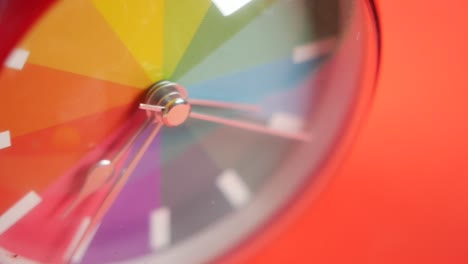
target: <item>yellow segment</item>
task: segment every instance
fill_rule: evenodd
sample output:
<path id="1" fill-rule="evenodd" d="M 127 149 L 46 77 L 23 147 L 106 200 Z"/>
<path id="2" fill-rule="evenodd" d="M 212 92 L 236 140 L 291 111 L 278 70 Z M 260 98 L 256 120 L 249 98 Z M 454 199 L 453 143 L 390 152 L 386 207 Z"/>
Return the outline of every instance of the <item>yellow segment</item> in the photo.
<path id="1" fill-rule="evenodd" d="M 89 0 L 80 0 L 74 1 L 68 0 L 58 2 L 39 22 L 27 36 L 21 45 L 25 49 L 30 50 L 30 55 L 28 62 L 95 78 L 132 86 L 145 88 L 152 83 L 144 71 L 129 51 Z"/>
<path id="2" fill-rule="evenodd" d="M 165 0 L 165 24 L 164 41 L 165 45 L 164 64 L 164 74 L 166 78 L 171 76 L 177 66 L 185 51 L 191 42 L 193 37 L 211 4 L 211 0 Z"/>
<path id="3" fill-rule="evenodd" d="M 95 5 L 105 18 L 113 29 L 119 36 L 143 68 L 149 77 L 153 82 L 159 80 L 163 77 L 162 73 L 163 51 L 163 36 L 164 0 L 129 0 L 125 1 L 107 0 L 93 0 Z"/>

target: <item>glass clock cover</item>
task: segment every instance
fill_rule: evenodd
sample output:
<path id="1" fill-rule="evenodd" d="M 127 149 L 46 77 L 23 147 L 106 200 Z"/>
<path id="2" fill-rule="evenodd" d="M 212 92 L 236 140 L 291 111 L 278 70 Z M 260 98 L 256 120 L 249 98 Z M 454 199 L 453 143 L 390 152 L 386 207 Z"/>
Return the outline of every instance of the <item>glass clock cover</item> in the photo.
<path id="1" fill-rule="evenodd" d="M 369 5 L 358 1 L 302 0 L 135 0 L 129 1 L 93 0 L 69 0 L 55 2 L 34 24 L 10 53 L 0 73 L 0 263 L 199 263 L 218 257 L 255 234 L 256 230 L 281 214 L 307 184 L 318 184 L 321 169 L 328 161 L 356 115 L 356 109 L 370 98 L 372 79 L 364 76 L 366 72 L 375 73 L 377 60 L 376 34 Z"/>

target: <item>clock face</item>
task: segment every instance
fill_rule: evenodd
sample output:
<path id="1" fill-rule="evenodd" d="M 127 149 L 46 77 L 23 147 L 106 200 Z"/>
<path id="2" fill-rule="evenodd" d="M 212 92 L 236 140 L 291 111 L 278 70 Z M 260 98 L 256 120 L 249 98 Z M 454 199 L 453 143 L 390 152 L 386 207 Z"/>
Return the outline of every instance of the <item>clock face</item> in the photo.
<path id="1" fill-rule="evenodd" d="M 0 73 L 0 256 L 2 263 L 171 263 L 203 262 L 216 257 L 247 239 L 260 227 L 277 217 L 306 184 L 316 184 L 320 178 L 320 170 L 328 160 L 354 115 L 357 102 L 370 99 L 370 91 L 362 88 L 372 83 L 362 75 L 376 69 L 376 36 L 367 4 L 351 1 L 309 0 L 168 0 L 115 1 L 107 0 L 69 0 L 56 2 L 35 24 L 11 52 Z"/>

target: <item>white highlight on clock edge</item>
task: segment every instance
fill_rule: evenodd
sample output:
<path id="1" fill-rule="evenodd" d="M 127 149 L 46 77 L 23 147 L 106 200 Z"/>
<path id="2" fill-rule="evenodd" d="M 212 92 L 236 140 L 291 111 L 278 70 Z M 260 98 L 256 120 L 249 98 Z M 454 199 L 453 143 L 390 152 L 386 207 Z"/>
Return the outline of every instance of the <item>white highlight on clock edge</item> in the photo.
<path id="1" fill-rule="evenodd" d="M 277 113 L 273 113 L 268 122 L 268 125 L 270 128 L 285 132 L 290 132 L 295 133 L 303 131 L 304 121 L 303 119 L 297 116 L 288 113 L 282 112 L 275 112 Z"/>
<path id="2" fill-rule="evenodd" d="M 83 237 L 83 236 L 86 232 L 87 229 L 91 223 L 91 217 L 85 217 L 81 222 L 72 240 L 69 245 L 65 254 L 64 255 L 64 260 L 67 260 L 71 258 L 75 248 L 77 247 Z"/>
<path id="3" fill-rule="evenodd" d="M 0 132 L 0 149 L 2 149 L 7 148 L 11 146 L 11 136 L 10 131 L 3 131 L 5 132 Z"/>
<path id="4" fill-rule="evenodd" d="M 231 205 L 236 208 L 238 208 L 246 204 L 250 200 L 251 196 L 251 192 L 246 184 L 236 171 L 232 169 L 226 169 L 218 176 L 216 182 L 217 186 Z"/>
<path id="5" fill-rule="evenodd" d="M 232 14 L 246 5 L 253 0 L 212 0 L 212 1 L 217 7 L 224 16 L 228 16 Z"/>
<path id="6" fill-rule="evenodd" d="M 171 217 L 170 210 L 166 207 L 162 207 L 158 209 L 151 212 L 150 217 L 150 237 L 149 235 L 150 243 L 150 247 L 155 250 L 162 248 L 170 244 L 171 240 Z"/>
<path id="7" fill-rule="evenodd" d="M 81 262 L 95 235 L 100 226 L 100 224 L 95 227 L 90 235 L 83 240 L 83 241 L 78 247 L 76 251 L 73 255 L 71 259 L 71 262 L 74 263 L 79 263 Z"/>
<path id="8" fill-rule="evenodd" d="M 18 70 L 22 70 L 23 69 L 30 54 L 31 53 L 27 50 L 19 48 L 16 48 L 11 52 L 6 61 L 5 64 L 6 67 Z"/>
<path id="9" fill-rule="evenodd" d="M 318 41 L 314 41 L 306 44 L 295 47 L 293 54 L 293 62 L 297 64 L 305 62 L 312 60 L 329 53 L 332 51 L 336 44 L 336 37 L 328 37 L 330 38 L 325 38 Z"/>
<path id="10" fill-rule="evenodd" d="M 34 191 L 30 191 L 3 214 L 0 217 L 0 235 L 6 231 L 26 215 L 39 204 L 42 200 L 40 196 Z"/>

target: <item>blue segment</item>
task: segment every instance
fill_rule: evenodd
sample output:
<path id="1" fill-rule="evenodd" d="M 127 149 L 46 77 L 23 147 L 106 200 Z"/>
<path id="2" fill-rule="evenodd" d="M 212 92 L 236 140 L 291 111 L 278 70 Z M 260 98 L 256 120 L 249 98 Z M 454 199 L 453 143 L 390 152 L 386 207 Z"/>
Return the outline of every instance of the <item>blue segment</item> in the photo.
<path id="1" fill-rule="evenodd" d="M 297 109 L 302 109 L 305 104 L 313 99 L 315 89 L 308 87 L 305 89 L 300 89 L 303 83 L 307 82 L 313 74 L 314 69 L 319 66 L 324 58 L 321 58 L 300 64 L 294 64 L 292 60 L 289 58 L 280 60 L 219 78 L 202 83 L 188 86 L 189 96 L 193 98 L 200 98 L 212 100 L 261 105 L 264 110 L 263 115 L 267 115 L 274 111 L 279 111 L 302 112 Z M 270 100 L 279 96 L 285 96 L 283 103 Z"/>
<path id="2" fill-rule="evenodd" d="M 308 115 L 313 106 L 315 101 L 318 96 L 317 94 L 320 90 L 320 84 L 315 71 L 311 69 L 311 73 L 294 87 L 271 93 L 265 96 L 261 103 L 260 103 L 264 110 L 261 114 L 262 118 L 268 118 L 273 112 L 277 112 L 279 111 L 288 113 L 300 117 Z"/>

